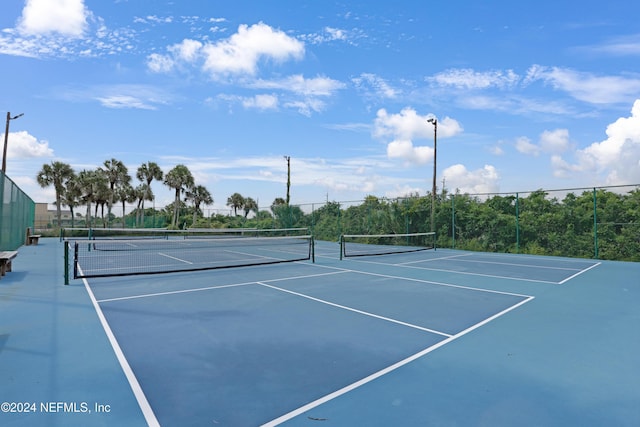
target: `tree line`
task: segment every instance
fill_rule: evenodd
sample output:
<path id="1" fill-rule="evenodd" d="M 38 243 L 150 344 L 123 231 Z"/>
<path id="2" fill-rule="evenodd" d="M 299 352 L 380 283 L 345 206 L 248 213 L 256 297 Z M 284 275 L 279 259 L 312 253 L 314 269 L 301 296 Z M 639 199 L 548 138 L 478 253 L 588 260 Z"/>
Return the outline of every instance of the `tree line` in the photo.
<path id="1" fill-rule="evenodd" d="M 206 187 L 196 185 L 187 166 L 178 165 L 165 174 L 154 162 L 143 163 L 135 173 L 140 183 L 134 188 L 126 168 L 119 160 L 111 159 L 95 170 L 75 173 L 70 166 L 60 162 L 44 165 L 36 178 L 42 187 L 54 185 L 56 194 L 57 218 L 60 225 L 60 206 L 68 206 L 70 210 L 85 205 L 87 212 L 85 224 L 91 227 L 91 207 L 95 218 L 99 208 L 109 210 L 107 220 L 102 220 L 101 225 L 125 224 L 125 219 L 135 217 L 128 224 L 139 227 L 276 228 L 308 227 L 319 240 L 338 241 L 340 234 L 390 234 L 426 232 L 431 231 L 432 198 L 418 196 L 390 199 L 368 196 L 362 201 L 346 203 L 332 202 L 297 206 L 288 204 L 284 198 L 276 198 L 268 208 L 260 208 L 254 199 L 235 193 L 228 197 L 227 203 L 234 215 L 203 215 L 202 206 L 213 204 L 213 199 Z M 640 261 L 640 188 L 636 186 L 625 193 L 604 188 L 583 189 L 582 193 L 567 192 L 562 199 L 551 197 L 552 191 L 539 190 L 522 194 L 492 195 L 449 194 L 444 190 L 435 197 L 433 208 L 437 246 L 468 250 Z M 175 191 L 175 201 L 161 210 L 144 208 L 144 202 L 153 200 L 151 182 L 160 181 Z M 110 214 L 113 203 L 122 203 L 122 218 Z M 136 209 L 125 216 L 125 203 L 136 203 Z M 154 216 L 153 225 L 145 221 L 144 216 Z"/>
<path id="2" fill-rule="evenodd" d="M 43 165 L 36 178 L 39 185 L 44 188 L 54 186 L 57 224 L 61 224 L 61 206 L 68 206 L 73 222 L 76 210 L 82 206 L 86 207 L 84 226 L 96 226 L 96 220 L 100 211 L 101 226 L 107 227 L 118 223 L 112 212 L 114 204 L 121 203 L 122 209 L 121 225 L 125 227 L 125 210 L 127 204 L 135 204 L 135 226 L 144 227 L 145 221 L 145 212 L 149 213 L 144 203 L 155 200 L 151 185 L 153 181 L 161 182 L 175 192 L 174 202 L 168 208 L 171 213 L 170 223 L 162 223 L 163 227 L 177 228 L 187 224 L 187 220 L 181 218 L 181 213 L 186 210 L 190 211 L 189 225 L 195 226 L 203 215 L 202 207 L 213 204 L 214 200 L 210 192 L 205 186 L 196 184 L 193 175 L 186 165 L 178 164 L 166 173 L 154 162 L 144 163 L 137 168 L 135 176 L 139 182 L 135 187 L 128 169 L 122 161 L 113 158 L 105 161 L 103 165 L 95 169 L 77 172 L 67 163 L 56 161 Z M 257 202 L 249 197 L 245 198 L 237 192 L 227 198 L 227 206 L 231 207 L 237 216 L 238 210 L 243 210 L 246 218 L 250 212 L 258 212 Z M 283 199 L 277 198 L 273 204 L 285 204 Z M 107 219 L 104 214 L 105 206 L 107 210 Z"/>

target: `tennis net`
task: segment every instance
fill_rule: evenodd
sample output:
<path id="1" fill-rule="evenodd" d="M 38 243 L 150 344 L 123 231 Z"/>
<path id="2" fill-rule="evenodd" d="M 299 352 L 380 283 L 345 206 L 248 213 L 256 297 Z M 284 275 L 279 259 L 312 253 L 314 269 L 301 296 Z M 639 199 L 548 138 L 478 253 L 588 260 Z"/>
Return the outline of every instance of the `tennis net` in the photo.
<path id="1" fill-rule="evenodd" d="M 424 250 L 435 249 L 436 232 L 426 232 L 424 233 L 390 234 L 350 235 L 344 233 L 340 238 L 340 258 L 345 257 L 351 257 L 381 255 L 420 251 Z"/>
<path id="2" fill-rule="evenodd" d="M 216 238 L 239 237 L 265 237 L 288 236 L 304 236 L 309 235 L 309 228 L 283 228 L 269 229 L 247 228 L 191 228 L 184 230 L 181 234 L 186 239 L 205 239 Z"/>
<path id="3" fill-rule="evenodd" d="M 269 264 L 310 260 L 314 261 L 314 244 L 312 235 L 295 236 L 194 239 L 125 239 L 83 240 L 73 242 L 73 254 L 74 278 L 106 277 L 193 271 Z M 67 240 L 66 249 L 71 246 Z"/>
<path id="4" fill-rule="evenodd" d="M 309 228 L 292 228 L 270 229 L 244 228 L 193 228 L 182 230 L 175 230 L 164 228 L 90 228 L 77 227 L 73 228 L 62 228 L 60 232 L 60 240 L 78 240 L 87 239 L 91 240 L 110 239 L 201 239 L 224 238 L 247 237 L 294 236 L 304 236 L 309 234 Z"/>
<path id="5" fill-rule="evenodd" d="M 102 228 L 68 227 L 60 229 L 60 240 L 98 239 L 167 239 L 171 235 L 178 235 L 182 230 L 169 230 L 165 228 Z"/>

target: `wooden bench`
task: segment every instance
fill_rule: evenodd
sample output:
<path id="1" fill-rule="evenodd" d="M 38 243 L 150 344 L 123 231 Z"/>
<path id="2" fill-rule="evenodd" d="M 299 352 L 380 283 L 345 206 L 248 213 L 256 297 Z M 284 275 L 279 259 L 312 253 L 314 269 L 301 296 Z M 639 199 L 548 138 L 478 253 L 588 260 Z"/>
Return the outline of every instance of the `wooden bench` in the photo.
<path id="1" fill-rule="evenodd" d="M 18 251 L 2 251 L 0 254 L 0 277 L 3 276 L 8 272 L 12 272 L 12 260 L 18 255 Z"/>
<path id="2" fill-rule="evenodd" d="M 29 235 L 27 244 L 30 245 L 37 245 L 40 237 L 42 236 L 40 235 Z"/>

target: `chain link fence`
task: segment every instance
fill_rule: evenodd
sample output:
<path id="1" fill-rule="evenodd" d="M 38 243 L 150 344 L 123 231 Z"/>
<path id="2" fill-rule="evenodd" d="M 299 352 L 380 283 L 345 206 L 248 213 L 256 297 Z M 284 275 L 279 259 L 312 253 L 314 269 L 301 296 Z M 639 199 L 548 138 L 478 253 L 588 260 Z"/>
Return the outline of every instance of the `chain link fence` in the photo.
<path id="1" fill-rule="evenodd" d="M 433 203 L 431 196 L 396 198 L 380 198 L 369 196 L 363 200 L 345 201 L 329 201 L 297 205 L 280 204 L 252 209 L 203 209 L 194 216 L 194 208 L 184 205 L 179 210 L 178 228 L 282 228 L 309 227 L 317 240 L 337 241 L 341 234 L 393 234 L 437 232 L 437 246 L 467 250 L 495 252 L 520 253 L 620 260 L 640 261 L 640 185 L 547 190 L 505 193 L 461 194 L 444 192 L 436 196 Z M 138 209 L 133 206 L 120 206 L 114 204 L 109 218 L 106 207 L 93 208 L 91 224 L 87 224 L 82 214 L 73 220 L 75 227 L 95 227 L 156 228 L 169 227 L 172 222 L 173 211 L 171 207 Z M 430 229 L 432 216 L 436 230 Z"/>
<path id="2" fill-rule="evenodd" d="M 0 207 L 1 228 L 0 237 L 0 250 L 14 250 L 26 243 L 27 229 L 33 229 L 35 212 L 35 202 L 28 196 L 8 177 L 4 173 L 0 172 L 0 200 L 2 200 Z"/>

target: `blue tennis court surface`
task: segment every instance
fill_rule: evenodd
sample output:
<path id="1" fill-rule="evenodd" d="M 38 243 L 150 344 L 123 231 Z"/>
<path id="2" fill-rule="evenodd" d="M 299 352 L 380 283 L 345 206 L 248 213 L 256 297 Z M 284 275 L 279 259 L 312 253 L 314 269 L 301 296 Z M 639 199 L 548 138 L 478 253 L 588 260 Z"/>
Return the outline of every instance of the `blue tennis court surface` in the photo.
<path id="1" fill-rule="evenodd" d="M 21 248 L 13 270 L 0 280 L 0 396 L 2 425 L 17 426 L 81 425 L 244 426 L 391 426 L 640 425 L 640 367 L 638 363 L 640 314 L 640 264 L 577 259 L 437 250 L 340 260 L 337 243 L 316 242 L 315 263 L 308 261 L 207 271 L 73 280 L 69 286 L 62 285 L 62 245 L 57 239 L 44 239 L 40 245 Z"/>

